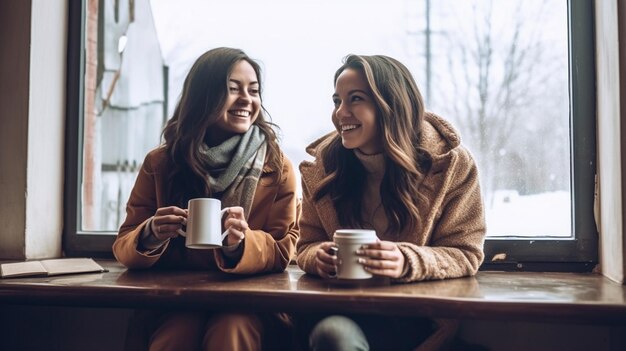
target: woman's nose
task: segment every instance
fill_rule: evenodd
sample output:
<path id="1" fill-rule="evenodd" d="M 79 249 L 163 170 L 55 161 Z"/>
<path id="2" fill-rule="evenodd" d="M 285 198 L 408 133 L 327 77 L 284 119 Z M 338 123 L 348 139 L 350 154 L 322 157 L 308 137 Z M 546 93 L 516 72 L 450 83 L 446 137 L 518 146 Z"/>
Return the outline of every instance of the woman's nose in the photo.
<path id="1" fill-rule="evenodd" d="M 337 106 L 336 111 L 336 116 L 339 118 L 346 117 L 344 116 L 349 116 L 350 112 L 348 108 L 345 103 L 341 103 Z"/>
<path id="2" fill-rule="evenodd" d="M 240 91 L 238 95 L 238 100 L 245 102 L 250 102 L 251 100 L 251 95 L 244 89 L 240 90 Z"/>

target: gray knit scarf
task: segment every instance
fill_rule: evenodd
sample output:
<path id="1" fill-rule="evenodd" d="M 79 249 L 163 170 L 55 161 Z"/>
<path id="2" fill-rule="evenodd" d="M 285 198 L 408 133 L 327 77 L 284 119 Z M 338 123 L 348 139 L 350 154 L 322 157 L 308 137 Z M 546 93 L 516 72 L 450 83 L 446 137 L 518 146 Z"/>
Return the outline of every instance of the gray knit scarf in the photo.
<path id="1" fill-rule="evenodd" d="M 203 143 L 200 149 L 205 165 L 209 171 L 208 180 L 212 193 L 222 193 L 221 199 L 223 207 L 239 206 L 243 207 L 246 219 L 248 218 L 258 182 L 264 165 L 267 148 L 264 135 L 256 125 L 252 125 L 246 133 L 233 136 L 217 146 L 210 147 Z"/>

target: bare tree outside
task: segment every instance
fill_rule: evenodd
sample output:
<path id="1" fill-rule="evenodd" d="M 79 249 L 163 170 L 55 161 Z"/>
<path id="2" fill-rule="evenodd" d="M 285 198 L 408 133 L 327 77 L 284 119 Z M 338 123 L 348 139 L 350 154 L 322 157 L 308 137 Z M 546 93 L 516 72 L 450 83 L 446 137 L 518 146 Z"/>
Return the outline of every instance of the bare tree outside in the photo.
<path id="1" fill-rule="evenodd" d="M 483 190 L 487 207 L 495 207 L 497 201 L 511 201 L 497 196 L 507 192 L 516 196 L 558 191 L 569 191 L 569 120 L 567 80 L 567 52 L 561 49 L 562 44 L 546 35 L 546 23 L 553 23 L 554 13 L 564 16 L 565 12 L 555 10 L 565 2 L 517 0 L 503 6 L 503 2 L 485 1 L 472 1 L 469 6 L 450 11 L 453 7 L 437 1 L 440 16 L 445 18 L 446 28 L 437 31 L 433 59 L 437 61 L 431 74 L 435 81 L 429 107 L 452 121 L 460 131 L 463 142 L 473 153 L 479 165 Z M 566 22 L 562 21 L 562 33 L 566 33 Z"/>

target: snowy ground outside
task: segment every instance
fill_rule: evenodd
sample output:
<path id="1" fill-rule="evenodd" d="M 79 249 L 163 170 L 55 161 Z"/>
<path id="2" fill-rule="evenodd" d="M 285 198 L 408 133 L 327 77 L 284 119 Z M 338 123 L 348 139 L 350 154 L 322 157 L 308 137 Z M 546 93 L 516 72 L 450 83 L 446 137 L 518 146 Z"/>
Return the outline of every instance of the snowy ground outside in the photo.
<path id="1" fill-rule="evenodd" d="M 495 191 L 492 207 L 486 209 L 487 227 L 487 235 L 493 237 L 513 236 L 532 237 L 546 236 L 557 237 L 571 237 L 571 201 L 570 192 L 560 191 L 521 196 L 514 190 Z"/>

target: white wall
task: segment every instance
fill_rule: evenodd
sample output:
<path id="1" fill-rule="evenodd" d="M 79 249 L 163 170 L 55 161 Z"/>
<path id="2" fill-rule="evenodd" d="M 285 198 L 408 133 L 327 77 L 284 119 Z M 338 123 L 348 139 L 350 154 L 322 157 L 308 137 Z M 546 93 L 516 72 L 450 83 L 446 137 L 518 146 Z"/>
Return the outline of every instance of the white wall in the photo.
<path id="1" fill-rule="evenodd" d="M 0 253 L 0 259 L 21 259 L 59 257 L 61 253 L 61 243 L 63 220 L 63 186 L 65 99 L 65 81 L 67 22 L 67 0 L 48 1 L 44 0 L 23 1 L 19 0 L 2 0 L 0 4 Z"/>
<path id="2" fill-rule="evenodd" d="M 624 197 L 626 174 L 622 168 L 626 155 L 624 151 L 626 144 L 625 126 L 621 124 L 620 97 L 625 93 L 620 93 L 620 68 L 620 60 L 619 21 L 626 19 L 624 15 L 626 5 L 622 2 L 620 12 L 617 0 L 595 1 L 596 30 L 597 102 L 597 124 L 598 172 L 600 192 L 600 213 L 599 230 L 601 234 L 600 247 L 600 257 L 603 274 L 608 277 L 620 283 L 624 283 L 624 256 L 626 252 L 624 238 Z M 622 41 L 622 48 L 626 46 Z"/>

